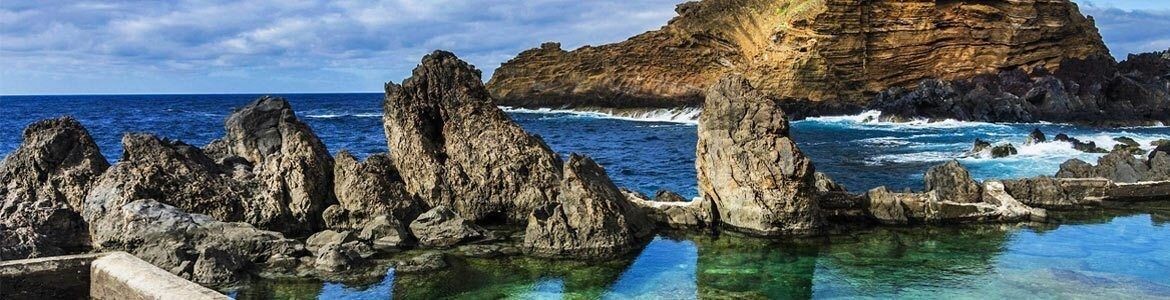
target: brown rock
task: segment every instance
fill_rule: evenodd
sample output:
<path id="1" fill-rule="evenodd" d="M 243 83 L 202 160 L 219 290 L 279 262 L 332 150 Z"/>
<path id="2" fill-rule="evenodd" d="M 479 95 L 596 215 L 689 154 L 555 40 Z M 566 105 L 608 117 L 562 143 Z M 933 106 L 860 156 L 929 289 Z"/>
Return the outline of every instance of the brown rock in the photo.
<path id="1" fill-rule="evenodd" d="M 972 203 L 981 202 L 981 192 L 979 183 L 972 179 L 968 171 L 956 159 L 943 164 L 931 167 L 925 174 L 925 187 L 926 191 L 936 191 L 941 201 L 949 201 L 959 203 Z"/>
<path id="2" fill-rule="evenodd" d="M 473 224 L 445 206 L 438 206 L 421 215 L 408 226 L 414 236 L 418 238 L 419 244 L 426 247 L 445 248 L 468 242 L 483 239 L 486 235 L 485 230 Z"/>
<path id="3" fill-rule="evenodd" d="M 384 154 L 376 154 L 369 157 L 363 162 L 359 162 L 356 158 L 346 151 L 342 151 L 335 157 L 335 193 L 339 204 L 328 207 L 323 215 L 328 228 L 347 229 L 356 229 L 377 217 L 388 215 L 392 216 L 398 224 L 407 223 L 415 219 L 423 210 L 422 205 L 405 190 L 405 185 L 389 157 Z"/>
<path id="4" fill-rule="evenodd" d="M 604 170 L 589 158 L 575 155 L 570 156 L 564 168 L 564 176 L 557 202 L 538 208 L 531 213 L 524 238 L 524 252 L 539 256 L 561 258 L 569 257 L 595 259 L 622 255 L 640 247 L 654 230 L 641 209 L 631 204 L 609 179 Z"/>
<path id="5" fill-rule="evenodd" d="M 742 76 L 730 75 L 721 79 L 709 91 L 699 125 L 696 165 L 701 196 L 712 201 L 722 223 L 732 229 L 759 235 L 813 234 L 819 231 L 824 223 L 816 202 L 815 171 L 810 159 L 803 155 L 789 136 L 789 125 L 785 115 L 775 101 L 754 90 Z"/>
<path id="6" fill-rule="evenodd" d="M 528 134 L 497 107 L 482 84 L 480 71 L 447 52 L 437 51 L 425 57 L 410 77 L 400 85 L 387 83 L 384 122 L 391 158 L 402 176 L 407 191 L 417 196 L 429 206 L 447 206 L 471 221 L 496 221 L 525 222 L 533 209 L 552 202 L 560 179 L 562 162 L 540 138 Z"/>
<path id="7" fill-rule="evenodd" d="M 89 241 L 85 222 L 79 214 L 85 196 L 96 178 L 109 167 L 87 130 L 69 116 L 36 122 L 25 129 L 21 146 L 0 163 L 0 260 L 7 260 L 68 254 L 82 252 L 88 248 Z"/>

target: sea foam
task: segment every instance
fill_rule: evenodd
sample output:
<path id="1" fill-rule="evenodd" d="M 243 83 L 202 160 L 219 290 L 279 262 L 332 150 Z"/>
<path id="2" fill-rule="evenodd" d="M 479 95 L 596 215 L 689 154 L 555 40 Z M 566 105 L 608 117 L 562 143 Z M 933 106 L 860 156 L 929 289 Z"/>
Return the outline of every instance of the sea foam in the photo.
<path id="1" fill-rule="evenodd" d="M 597 108 L 585 108 L 563 109 L 541 108 L 534 109 L 500 106 L 501 109 L 509 113 L 542 114 L 561 114 L 582 117 L 626 120 L 630 121 L 645 122 L 675 123 L 697 125 L 702 110 L 698 108 L 686 107 L 688 108 L 640 109 L 619 109 Z"/>

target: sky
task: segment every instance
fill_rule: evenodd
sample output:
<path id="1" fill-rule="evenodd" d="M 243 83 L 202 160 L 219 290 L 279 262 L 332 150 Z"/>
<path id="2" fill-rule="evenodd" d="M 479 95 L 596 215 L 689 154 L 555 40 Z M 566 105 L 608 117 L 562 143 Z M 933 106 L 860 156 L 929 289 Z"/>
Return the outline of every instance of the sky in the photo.
<path id="1" fill-rule="evenodd" d="M 454 0 L 333 1 L 285 0 L 227 1 L 220 0 L 108 1 L 0 0 L 0 94 L 278 93 L 321 92 L 380 92 L 385 81 L 401 82 L 424 55 L 438 48 L 451 51 L 483 70 L 486 81 L 494 69 L 520 52 L 546 41 L 559 41 L 564 49 L 617 42 L 646 31 L 659 28 L 673 16 L 677 0 Z M 1104 38 L 1116 57 L 1122 59 L 1129 53 L 1170 49 L 1170 0 L 1079 0 L 1083 13 L 1094 16 Z"/>

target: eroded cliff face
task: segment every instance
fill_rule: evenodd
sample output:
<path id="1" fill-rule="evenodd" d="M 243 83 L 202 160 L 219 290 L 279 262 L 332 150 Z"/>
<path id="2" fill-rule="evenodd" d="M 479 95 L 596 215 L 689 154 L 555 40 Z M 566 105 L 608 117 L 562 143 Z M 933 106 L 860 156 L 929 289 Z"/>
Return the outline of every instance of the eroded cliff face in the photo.
<path id="1" fill-rule="evenodd" d="M 892 87 L 910 88 L 925 79 L 953 80 L 1010 69 L 1058 71 L 1066 61 L 1107 60 L 1106 69 L 1114 66 L 1092 20 L 1080 14 L 1075 3 L 1065 0 L 990 0 L 968 1 L 944 0 L 929 1 L 897 0 L 871 1 L 843 0 L 710 0 L 681 4 L 677 8 L 678 15 L 665 26 L 618 43 L 566 51 L 553 42 L 523 53 L 499 67 L 488 85 L 498 104 L 520 106 L 573 106 L 652 107 L 700 106 L 704 90 L 724 73 L 740 73 L 766 94 L 830 111 L 864 106 L 874 94 Z"/>

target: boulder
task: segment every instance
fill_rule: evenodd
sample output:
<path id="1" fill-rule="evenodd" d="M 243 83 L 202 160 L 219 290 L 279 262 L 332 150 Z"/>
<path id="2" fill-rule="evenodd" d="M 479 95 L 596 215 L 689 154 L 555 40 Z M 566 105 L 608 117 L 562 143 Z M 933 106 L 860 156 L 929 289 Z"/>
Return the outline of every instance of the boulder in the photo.
<path id="1" fill-rule="evenodd" d="M 1006 144 L 998 145 L 994 147 L 990 151 L 992 158 L 1002 158 L 1017 154 L 1018 152 L 1016 148 L 1012 144 L 1008 143 Z"/>
<path id="2" fill-rule="evenodd" d="M 333 160 L 325 146 L 306 124 L 298 120 L 289 103 L 284 98 L 264 96 L 237 110 L 229 116 L 225 124 L 226 136 L 206 146 L 211 156 L 221 161 L 236 157 L 244 159 L 251 165 L 258 182 L 255 201 L 265 207 L 264 216 L 247 220 L 260 227 L 295 234 L 308 234 L 323 226 L 322 213 L 327 207 L 336 201 L 333 189 Z"/>
<path id="3" fill-rule="evenodd" d="M 432 272 L 446 268 L 450 265 L 446 261 L 445 253 L 440 252 L 426 252 L 407 260 L 399 261 L 395 264 L 395 273 L 407 274 Z"/>
<path id="4" fill-rule="evenodd" d="M 967 152 L 966 152 L 965 156 L 977 156 L 982 152 L 986 151 L 992 147 L 991 143 L 978 138 L 977 138 L 973 144 L 972 148 Z"/>
<path id="5" fill-rule="evenodd" d="M 87 199 L 85 216 L 90 225 L 90 234 L 96 251 L 126 251 L 159 267 L 202 284 L 216 285 L 239 281 L 265 264 L 270 257 L 298 256 L 303 249 L 303 245 L 276 232 L 260 230 L 246 223 L 230 223 L 217 221 L 206 215 L 186 213 L 175 207 L 149 199 L 141 199 L 122 204 L 112 201 L 103 201 L 110 198 L 107 192 L 95 189 Z"/>
<path id="6" fill-rule="evenodd" d="M 972 179 L 968 171 L 957 160 L 953 160 L 946 163 L 929 168 L 925 175 L 925 190 L 936 192 L 939 200 L 960 203 L 972 203 L 981 202 L 981 192 L 979 183 Z"/>
<path id="7" fill-rule="evenodd" d="M 1113 184 L 1110 180 L 1101 178 L 1072 179 L 1068 178 L 1055 178 L 1043 176 L 1039 177 L 1002 181 L 1005 191 L 1020 202 L 1030 206 L 1051 209 L 1072 209 L 1098 206 Z"/>
<path id="8" fill-rule="evenodd" d="M 411 241 L 409 233 L 406 228 L 394 218 L 383 215 L 375 218 L 365 224 L 358 234 L 358 238 L 369 243 L 375 250 L 383 252 L 392 252 L 400 250 L 410 245 Z"/>
<path id="9" fill-rule="evenodd" d="M 335 185 L 334 190 L 339 204 L 328 207 L 324 213 L 324 220 L 328 228 L 343 229 L 356 229 L 375 218 L 388 215 L 394 218 L 397 224 L 406 223 L 416 218 L 423 210 L 422 204 L 405 190 L 405 185 L 387 154 L 373 154 L 363 162 L 359 162 L 353 155 L 343 150 L 335 157 Z"/>
<path id="10" fill-rule="evenodd" d="M 1069 143 L 1076 150 L 1088 153 L 1107 153 L 1110 152 L 1106 150 L 1097 146 L 1096 143 L 1091 141 L 1087 142 L 1083 142 L 1078 139 L 1069 136 L 1063 133 L 1057 135 L 1054 139 L 1056 141 L 1060 141 Z"/>
<path id="11" fill-rule="evenodd" d="M 875 220 L 884 224 L 898 225 L 919 223 L 936 224 L 977 223 L 996 223 L 1025 221 L 1046 218 L 1046 213 L 1027 206 L 1013 199 L 1006 192 L 1002 192 L 1002 185 L 993 185 L 994 190 L 988 191 L 995 199 L 989 202 L 961 203 L 950 201 L 940 200 L 937 192 L 933 191 L 922 193 L 899 193 L 891 192 L 883 186 L 870 190 L 866 196 L 869 200 L 868 214 Z"/>
<path id="12" fill-rule="evenodd" d="M 1035 128 L 1027 137 L 1026 144 L 1028 145 L 1047 142 L 1047 137 L 1039 128 Z"/>
<path id="13" fill-rule="evenodd" d="M 534 209 L 554 201 L 560 178 L 562 161 L 540 138 L 527 133 L 498 108 L 484 88 L 480 71 L 448 52 L 437 51 L 424 57 L 410 78 L 399 84 L 387 83 L 383 118 L 391 159 L 401 175 L 407 192 L 417 196 L 430 207 L 446 206 L 471 221 L 481 221 L 523 223 Z"/>
<path id="14" fill-rule="evenodd" d="M 445 248 L 472 241 L 483 239 L 486 235 L 485 230 L 473 224 L 445 206 L 438 206 L 422 214 L 408 226 L 421 246 L 439 248 Z"/>
<path id="15" fill-rule="evenodd" d="M 731 229 L 757 235 L 801 235 L 819 233 L 825 224 L 816 203 L 815 172 L 811 160 L 802 153 L 790 137 L 788 120 L 777 102 L 754 90 L 744 78 L 733 74 L 722 78 L 710 88 L 699 124 L 696 166 L 701 196 L 712 201 L 722 223 Z"/>
<path id="16" fill-rule="evenodd" d="M 85 197 L 96 178 L 109 167 L 107 160 L 103 157 L 89 133 L 80 123 L 68 116 L 36 122 L 24 130 L 21 145 L 0 162 L 0 260 L 8 260 L 79 253 L 88 250 L 89 241 L 85 222 L 79 213 Z"/>
<path id="17" fill-rule="evenodd" d="M 815 180 L 815 185 L 816 189 L 820 192 L 847 192 L 846 188 L 838 184 L 829 176 L 821 172 L 815 172 L 814 176 Z"/>
<path id="18" fill-rule="evenodd" d="M 1060 165 L 1059 171 L 1057 172 L 1056 177 L 1061 178 L 1091 178 L 1097 176 L 1093 165 L 1090 164 L 1079 159 L 1070 159 Z"/>
<path id="19" fill-rule="evenodd" d="M 682 196 L 674 192 L 667 190 L 660 190 L 655 193 L 654 201 L 659 202 L 689 202 L 691 201 Z"/>
<path id="20" fill-rule="evenodd" d="M 1095 168 L 1097 176 L 1105 178 L 1121 183 L 1131 183 L 1145 181 L 1149 174 L 1149 167 L 1145 162 L 1140 160 L 1130 152 L 1125 150 L 1118 150 L 1110 153 L 1098 159 L 1098 164 Z"/>
<path id="21" fill-rule="evenodd" d="M 1133 155 L 1142 155 L 1146 154 L 1146 150 L 1142 149 L 1140 144 L 1131 138 L 1125 137 L 1118 137 L 1118 138 L 1113 139 L 1119 143 L 1113 146 L 1113 151 L 1124 151 L 1129 153 Z"/>
<path id="22" fill-rule="evenodd" d="M 564 167 L 563 179 L 557 201 L 531 211 L 525 233 L 523 246 L 526 253 L 544 257 L 593 259 L 620 256 L 640 247 L 652 233 L 653 227 L 640 209 L 628 201 L 618 188 L 610 181 L 603 168 L 589 158 L 573 154 Z"/>

